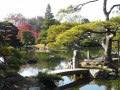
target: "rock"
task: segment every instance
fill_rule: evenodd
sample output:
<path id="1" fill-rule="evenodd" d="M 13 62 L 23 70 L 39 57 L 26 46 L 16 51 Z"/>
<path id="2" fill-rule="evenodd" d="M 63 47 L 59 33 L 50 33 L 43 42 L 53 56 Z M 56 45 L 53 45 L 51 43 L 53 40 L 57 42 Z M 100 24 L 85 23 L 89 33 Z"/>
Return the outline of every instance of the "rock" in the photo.
<path id="1" fill-rule="evenodd" d="M 92 75 L 92 77 L 96 79 L 96 78 L 100 79 L 104 79 L 107 78 L 108 74 L 106 71 L 99 69 L 91 69 L 89 70 L 91 75 Z"/>
<path id="2" fill-rule="evenodd" d="M 39 81 L 38 77 L 34 76 L 35 77 L 24 77 L 17 73 L 17 72 L 11 71 L 13 72 L 7 72 L 5 75 L 5 77 L 0 76 L 0 78 L 5 82 L 2 82 L 6 85 L 8 85 L 8 87 L 4 87 L 1 89 L 0 90 L 47 90 L 45 89 L 46 87 L 41 83 L 39 83 Z"/>
<path id="3" fill-rule="evenodd" d="M 26 62 L 29 64 L 34 64 L 38 63 L 38 60 L 33 58 L 31 59 L 30 59 Z"/>
<path id="4" fill-rule="evenodd" d="M 113 79 L 117 77 L 118 76 L 115 72 L 111 72 L 110 74 L 109 72 L 109 78 L 107 79 Z"/>
<path id="5" fill-rule="evenodd" d="M 17 82 L 25 79 L 24 78 L 24 77 L 19 74 L 16 72 L 7 72 L 6 77 L 5 76 L 6 80 L 7 80 L 11 82 L 12 83 Z"/>
<path id="6" fill-rule="evenodd" d="M 116 76 L 116 73 L 114 72 L 108 73 L 112 76 Z"/>
<path id="7" fill-rule="evenodd" d="M 41 88 L 39 87 L 24 87 L 26 88 L 22 88 L 22 90 L 41 90 Z"/>
<path id="8" fill-rule="evenodd" d="M 83 66 L 87 67 L 85 66 L 94 67 L 102 67 L 102 62 L 101 64 L 102 61 L 98 59 L 99 60 L 93 60 L 95 59 L 91 60 L 93 59 L 89 60 L 85 60 L 81 62 L 81 66 L 85 67 Z"/>
<path id="9" fill-rule="evenodd" d="M 81 61 L 81 66 L 86 67 L 84 66 L 89 66 L 91 65 L 87 62 L 83 61 L 82 63 Z"/>

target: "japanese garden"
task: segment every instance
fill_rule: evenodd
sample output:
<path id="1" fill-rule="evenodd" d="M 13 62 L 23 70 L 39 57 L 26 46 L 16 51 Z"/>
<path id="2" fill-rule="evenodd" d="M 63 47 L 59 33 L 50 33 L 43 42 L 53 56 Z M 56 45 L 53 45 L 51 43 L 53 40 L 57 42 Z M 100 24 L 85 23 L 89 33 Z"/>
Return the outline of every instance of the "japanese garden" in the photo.
<path id="1" fill-rule="evenodd" d="M 50 4 L 46 5 L 46 10 L 44 16 L 39 16 L 31 18 L 27 18 L 19 12 L 15 14 L 11 13 L 6 17 L 5 16 L 4 21 L 0 21 L 0 90 L 74 90 L 72 89 L 79 90 L 120 90 L 120 30 L 120 3 L 114 4 L 108 9 L 108 0 L 103 0 L 101 11 L 102 9 L 104 14 L 105 20 L 91 21 L 83 16 L 80 15 L 80 11 L 82 10 L 90 4 L 99 2 L 101 0 L 88 0 L 83 3 L 78 3 L 78 5 L 71 5 L 59 10 L 58 11 L 56 17 L 52 12 L 52 8 Z M 111 16 L 112 12 L 116 14 L 116 16 Z"/>

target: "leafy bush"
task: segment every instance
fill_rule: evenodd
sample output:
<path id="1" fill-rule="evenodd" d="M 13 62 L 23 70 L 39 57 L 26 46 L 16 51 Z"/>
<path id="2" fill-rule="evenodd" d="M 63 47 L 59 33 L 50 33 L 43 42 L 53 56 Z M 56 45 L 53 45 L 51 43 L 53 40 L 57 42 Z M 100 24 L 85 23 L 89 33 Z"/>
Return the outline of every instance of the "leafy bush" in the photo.
<path id="1" fill-rule="evenodd" d="M 0 47 L 0 55 L 2 55 L 6 56 L 10 55 L 10 49 L 9 51 L 8 47 L 4 46 L 2 47 Z"/>
<path id="2" fill-rule="evenodd" d="M 62 76 L 55 75 L 53 74 L 49 74 L 40 72 L 38 74 L 39 82 L 44 84 L 45 86 L 46 84 L 46 87 L 52 88 L 56 87 L 56 84 L 54 84 L 60 80 L 64 80 L 60 77 Z"/>
<path id="3" fill-rule="evenodd" d="M 5 64 L 1 64 L 0 62 L 0 70 L 4 70 L 5 68 Z"/>
<path id="4" fill-rule="evenodd" d="M 0 66 L 1 69 L 3 65 L 4 65 L 4 68 L 7 70 L 7 68 L 14 69 L 14 70 L 19 70 L 20 69 L 20 65 L 22 65 L 23 64 L 23 61 L 21 60 L 22 56 L 18 50 L 10 46 L 8 48 L 7 46 L 2 46 L 2 47 L 0 47 L 0 55 L 4 57 L 4 61 L 6 62 L 4 64 L 3 63 Z M 3 65 L 2 65 L 3 64 Z"/>
<path id="5" fill-rule="evenodd" d="M 23 58 L 22 57 L 19 51 L 16 49 L 12 47 L 8 47 L 8 48 L 10 52 L 10 56 L 13 56 L 18 58 L 19 59 Z"/>
<path id="6" fill-rule="evenodd" d="M 20 69 L 20 65 L 22 65 L 22 61 L 19 59 L 13 56 L 9 56 L 11 57 L 7 58 L 7 62 L 8 66 L 12 69 L 19 70 Z"/>

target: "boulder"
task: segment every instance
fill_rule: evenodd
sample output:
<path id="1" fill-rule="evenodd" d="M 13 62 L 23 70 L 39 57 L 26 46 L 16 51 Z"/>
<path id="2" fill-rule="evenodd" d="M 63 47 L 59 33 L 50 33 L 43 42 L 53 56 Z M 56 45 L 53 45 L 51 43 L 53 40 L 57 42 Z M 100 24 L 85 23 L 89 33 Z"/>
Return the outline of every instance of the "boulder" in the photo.
<path id="1" fill-rule="evenodd" d="M 107 78 L 109 74 L 105 71 L 100 69 L 91 69 L 89 70 L 92 77 L 93 78 L 98 79 L 96 78 L 100 79 L 103 79 Z"/>
<path id="2" fill-rule="evenodd" d="M 30 59 L 26 62 L 29 64 L 34 64 L 38 63 L 38 60 L 33 58 L 31 59 Z"/>
<path id="3" fill-rule="evenodd" d="M 12 83 L 17 82 L 22 80 L 23 82 L 24 77 L 19 74 L 16 72 L 7 72 L 6 75 L 6 77 L 5 77 L 7 81 L 10 81 Z"/>

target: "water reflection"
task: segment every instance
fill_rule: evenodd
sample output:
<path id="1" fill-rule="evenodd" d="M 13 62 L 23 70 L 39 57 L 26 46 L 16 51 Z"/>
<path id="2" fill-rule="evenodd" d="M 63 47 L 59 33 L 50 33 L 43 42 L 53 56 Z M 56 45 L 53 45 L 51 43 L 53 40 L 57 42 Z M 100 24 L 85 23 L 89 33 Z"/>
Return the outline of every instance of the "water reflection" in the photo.
<path id="1" fill-rule="evenodd" d="M 39 73 L 37 72 L 43 71 L 37 68 L 38 67 L 34 68 L 30 66 L 32 65 L 24 65 L 24 67 L 23 65 L 18 73 L 22 75 L 23 76 L 35 76 Z"/>
<path id="2" fill-rule="evenodd" d="M 73 90 L 120 90 L 118 82 L 118 80 L 92 80 L 86 79 L 88 80 L 84 79 L 78 79 L 78 80 L 68 83 L 64 84 L 66 85 L 58 86 L 60 87 L 56 89 L 64 90 L 68 89 Z"/>
<path id="3" fill-rule="evenodd" d="M 63 69 L 67 69 L 68 67 L 68 61 L 61 61 L 59 65 L 55 67 L 55 70 Z"/>
<path id="4" fill-rule="evenodd" d="M 86 85 L 82 87 L 81 86 L 80 90 L 90 90 L 90 88 L 93 90 L 105 90 L 105 86 L 92 85 Z"/>
<path id="5" fill-rule="evenodd" d="M 62 86 L 70 83 L 73 82 L 68 76 L 64 76 L 62 77 L 64 81 L 61 80 L 58 85 L 58 86 Z"/>
<path id="6" fill-rule="evenodd" d="M 42 62 L 34 65 L 30 65 L 30 64 L 22 66 L 19 72 L 17 72 L 23 76 L 35 76 L 39 73 L 37 72 L 46 72 L 54 70 L 64 69 L 67 68 L 67 61 L 61 61 L 59 64 L 59 65 L 53 67 L 49 64 L 45 64 L 45 62 Z M 42 66 L 44 65 L 44 69 L 43 67 L 41 69 L 41 65 Z M 47 63 L 47 62 L 46 61 L 46 63 Z M 49 63 L 49 62 L 48 61 L 48 63 Z M 45 68 L 45 66 L 46 66 L 46 67 Z"/>
<path id="7" fill-rule="evenodd" d="M 118 84 L 118 80 L 92 80 L 94 81 L 83 79 L 85 80 L 80 80 L 73 76 L 63 76 L 62 79 L 63 77 L 64 81 L 60 81 L 58 84 L 58 86 L 59 86 L 61 90 L 69 89 L 74 90 L 120 90 L 118 87 L 120 84 Z M 25 76 L 38 75 L 36 74 L 40 71 L 47 71 L 43 69 L 41 70 L 37 68 L 33 68 L 28 65 L 26 67 L 25 66 L 23 70 L 22 68 L 20 72 L 21 74 L 21 75 Z"/>
<path id="8" fill-rule="evenodd" d="M 22 66 L 19 72 L 21 75 L 26 76 L 30 76 L 37 75 L 39 71 L 45 72 L 49 70 L 53 70 L 67 68 L 67 63 L 72 57 L 72 52 L 64 51 L 62 52 L 58 52 L 50 53 L 44 54 L 46 53 L 35 53 L 34 56 L 35 57 L 39 58 L 39 63 L 34 65 L 28 65 Z M 72 90 L 120 90 L 119 85 L 120 85 L 118 81 L 120 80 L 92 80 L 94 81 L 83 79 L 85 80 L 80 80 L 73 76 L 63 76 L 64 81 L 60 81 L 58 84 L 58 86 L 62 88 L 61 90 L 69 89 Z M 86 54 L 86 51 L 81 51 L 80 58 L 82 61 L 85 56 Z M 97 50 L 93 51 L 90 51 L 92 56 L 95 56 L 96 55 Z M 52 54 L 55 57 L 51 57 Z M 99 54 L 97 53 L 98 55 L 102 55 L 100 54 Z M 99 52 L 101 53 L 101 51 Z"/>

